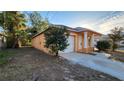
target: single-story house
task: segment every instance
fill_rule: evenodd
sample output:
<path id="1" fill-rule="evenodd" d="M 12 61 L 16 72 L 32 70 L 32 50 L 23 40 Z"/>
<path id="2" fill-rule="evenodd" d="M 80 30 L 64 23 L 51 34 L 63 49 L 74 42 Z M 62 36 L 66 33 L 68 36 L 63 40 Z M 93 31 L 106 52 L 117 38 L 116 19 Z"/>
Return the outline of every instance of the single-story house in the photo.
<path id="1" fill-rule="evenodd" d="M 58 52 L 61 53 L 65 52 L 63 53 L 74 52 L 82 52 L 87 53 L 92 52 L 94 51 L 95 37 L 97 37 L 101 36 L 101 34 L 92 30 L 85 28 L 79 27 L 73 28 L 65 26 L 70 33 L 68 40 L 69 46 L 65 50 L 61 52 L 62 51 Z M 34 36 L 33 35 L 32 41 L 32 45 L 33 47 L 43 51 L 47 53 L 49 52 L 47 48 L 44 47 L 45 42 L 44 31 L 40 33 L 39 33 Z M 62 25 L 57 25 L 60 26 L 64 26 Z"/>

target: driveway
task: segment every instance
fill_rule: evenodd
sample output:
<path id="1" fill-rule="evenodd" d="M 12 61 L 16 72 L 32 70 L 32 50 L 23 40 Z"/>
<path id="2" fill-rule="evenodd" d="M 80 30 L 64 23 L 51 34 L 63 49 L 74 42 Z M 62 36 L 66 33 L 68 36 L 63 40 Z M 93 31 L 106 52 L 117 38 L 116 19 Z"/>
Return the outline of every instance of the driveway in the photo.
<path id="1" fill-rule="evenodd" d="M 115 61 L 112 60 L 107 58 L 108 55 L 104 53 L 94 53 L 97 55 L 93 55 L 78 53 L 64 53 L 59 55 L 69 60 L 73 63 L 75 64 L 79 64 L 85 66 L 96 70 L 102 72 L 109 74 L 121 80 L 124 80 L 124 63 Z"/>

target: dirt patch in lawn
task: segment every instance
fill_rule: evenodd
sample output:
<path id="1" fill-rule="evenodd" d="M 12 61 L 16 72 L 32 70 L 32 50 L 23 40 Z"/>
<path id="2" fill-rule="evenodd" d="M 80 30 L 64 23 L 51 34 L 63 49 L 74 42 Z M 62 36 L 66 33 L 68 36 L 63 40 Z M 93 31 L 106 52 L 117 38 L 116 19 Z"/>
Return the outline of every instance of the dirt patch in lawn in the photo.
<path id="1" fill-rule="evenodd" d="M 66 60 L 61 58 L 57 58 L 44 53 L 44 52 L 37 50 L 33 48 L 21 48 L 19 49 L 10 49 L 8 50 L 16 53 L 15 55 L 11 57 L 12 61 L 11 59 L 7 64 L 3 65 L 0 65 L 0 80 L 4 80 L 9 81 L 7 80 L 20 81 L 18 80 L 25 81 L 55 81 L 72 80 L 79 80 L 83 81 L 88 80 L 108 80 L 119 80 L 109 75 L 93 70 L 89 68 L 78 65 L 71 64 L 70 62 Z"/>

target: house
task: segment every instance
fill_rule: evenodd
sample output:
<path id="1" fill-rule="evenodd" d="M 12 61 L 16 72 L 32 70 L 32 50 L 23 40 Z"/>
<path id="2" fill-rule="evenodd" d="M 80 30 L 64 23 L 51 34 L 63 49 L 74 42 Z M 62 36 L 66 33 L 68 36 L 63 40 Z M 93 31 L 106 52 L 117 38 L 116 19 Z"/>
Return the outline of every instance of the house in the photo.
<path id="1" fill-rule="evenodd" d="M 95 41 L 94 43 L 95 36 L 96 37 L 102 36 L 101 35 L 101 34 L 92 30 L 85 28 L 79 27 L 73 28 L 65 26 L 70 33 L 68 40 L 69 46 L 63 51 L 58 52 L 61 53 L 65 52 L 63 53 L 73 52 L 82 52 L 86 53 L 93 52 L 94 48 Z M 45 41 L 44 32 L 40 32 L 42 33 L 39 33 L 34 36 L 33 35 L 32 41 L 32 45 L 33 47 L 43 51 L 47 53 L 49 52 L 47 48 L 44 47 Z M 62 25 L 55 25 L 58 26 L 64 26 Z"/>
<path id="2" fill-rule="evenodd" d="M 0 33 L 0 50 L 4 48 L 5 48 L 5 38 L 6 36 Z"/>
<path id="3" fill-rule="evenodd" d="M 118 43 L 120 47 L 124 47 L 124 31 L 120 34 L 123 35 L 123 39 L 119 42 Z"/>

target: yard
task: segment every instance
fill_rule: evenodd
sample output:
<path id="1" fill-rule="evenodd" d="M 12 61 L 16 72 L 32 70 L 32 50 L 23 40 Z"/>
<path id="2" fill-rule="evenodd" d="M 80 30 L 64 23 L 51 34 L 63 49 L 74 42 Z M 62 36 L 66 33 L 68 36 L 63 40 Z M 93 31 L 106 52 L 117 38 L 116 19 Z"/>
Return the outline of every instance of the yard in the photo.
<path id="1" fill-rule="evenodd" d="M 109 53 L 113 56 L 110 57 L 114 60 L 115 60 L 119 61 L 124 62 L 124 50 L 117 50 L 114 52 Z"/>
<path id="2" fill-rule="evenodd" d="M 5 51 L 0 51 L 0 65 L 5 64 L 11 59 L 9 58 L 15 54 L 14 52 L 16 51 L 7 50 L 3 50 Z"/>
<path id="3" fill-rule="evenodd" d="M 60 58 L 58 58 L 51 56 L 33 48 L 31 48 L 27 47 L 29 48 L 11 49 L 5 50 L 1 52 L 0 50 L 0 64 L 1 62 L 3 63 L 0 66 L 0 79 L 1 81 L 5 80 L 6 81 L 10 80 L 15 81 L 15 80 L 18 81 L 33 81 L 31 80 L 35 81 L 39 80 L 40 81 L 52 81 L 57 80 L 55 81 L 72 80 L 109 80 L 119 80 L 109 75 L 99 72 L 77 64 L 72 64 L 68 61 L 64 59 Z M 1 60 L 4 56 L 4 62 L 2 62 Z"/>

